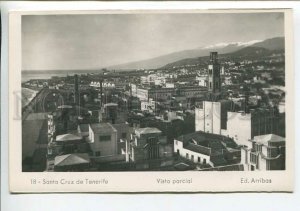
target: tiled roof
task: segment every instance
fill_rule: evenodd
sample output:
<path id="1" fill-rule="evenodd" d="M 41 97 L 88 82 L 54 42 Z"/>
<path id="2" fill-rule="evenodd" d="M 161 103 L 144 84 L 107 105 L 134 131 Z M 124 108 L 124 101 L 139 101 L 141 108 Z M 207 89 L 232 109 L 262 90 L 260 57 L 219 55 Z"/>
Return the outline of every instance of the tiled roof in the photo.
<path id="1" fill-rule="evenodd" d="M 58 142 L 73 141 L 80 140 L 83 138 L 80 136 L 76 135 L 68 133 L 69 134 L 64 134 L 56 136 L 56 141 Z"/>
<path id="2" fill-rule="evenodd" d="M 198 145 L 193 144 L 189 144 L 187 145 L 183 148 L 190 150 L 194 152 L 196 152 L 206 155 L 210 155 L 211 153 L 211 149 L 209 148 Z"/>
<path id="3" fill-rule="evenodd" d="M 212 141 L 216 141 L 224 143 L 226 146 L 235 147 L 237 146 L 235 142 L 230 138 L 225 136 L 210 133 L 206 133 L 201 131 L 197 131 L 197 132 L 186 134 L 178 137 L 177 140 L 184 142 L 182 143 L 187 143 L 191 141 L 198 143 L 200 145 L 208 147 L 208 143 L 212 143 Z"/>
<path id="4" fill-rule="evenodd" d="M 58 156 L 55 157 L 54 164 L 56 166 L 65 166 L 76 165 L 81 164 L 90 163 L 90 159 L 88 154 L 86 153 L 78 153 L 76 154 L 70 154 Z"/>
<path id="5" fill-rule="evenodd" d="M 207 155 L 217 154 L 222 153 L 222 150 L 226 150 L 228 148 L 226 147 L 235 148 L 237 147 L 237 145 L 231 138 L 220 135 L 219 135 L 198 131 L 196 132 L 180 136 L 176 139 L 183 142 L 183 147 L 192 151 L 200 153 Z"/>
<path id="6" fill-rule="evenodd" d="M 150 127 L 149 127 L 145 127 L 147 128 L 139 128 L 135 129 L 136 133 L 143 134 L 159 133 L 161 133 L 161 131 L 159 129 Z"/>
<path id="7" fill-rule="evenodd" d="M 214 165 L 215 166 L 219 166 L 227 164 L 227 162 L 224 158 L 223 156 L 212 156 L 210 159 L 210 160 Z"/>

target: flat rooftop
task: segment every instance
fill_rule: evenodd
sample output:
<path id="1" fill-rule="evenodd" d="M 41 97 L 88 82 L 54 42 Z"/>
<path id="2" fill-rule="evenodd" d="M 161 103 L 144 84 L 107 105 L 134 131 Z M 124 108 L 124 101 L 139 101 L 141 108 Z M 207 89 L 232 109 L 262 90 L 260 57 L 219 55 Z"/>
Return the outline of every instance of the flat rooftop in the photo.
<path id="1" fill-rule="evenodd" d="M 268 144 L 270 142 L 274 143 L 275 142 L 285 142 L 285 138 L 274 134 L 268 134 L 266 135 L 254 136 L 254 142 L 262 144 Z"/>

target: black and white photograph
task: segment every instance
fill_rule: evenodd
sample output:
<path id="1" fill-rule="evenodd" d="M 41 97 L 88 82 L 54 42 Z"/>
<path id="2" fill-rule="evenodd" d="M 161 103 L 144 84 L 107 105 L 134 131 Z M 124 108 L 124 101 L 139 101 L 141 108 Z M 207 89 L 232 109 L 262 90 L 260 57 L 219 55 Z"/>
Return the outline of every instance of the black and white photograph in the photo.
<path id="1" fill-rule="evenodd" d="M 285 12 L 221 12 L 215 13 L 155 12 L 154 11 L 130 13 L 21 15 L 21 76 L 22 164 L 22 172 L 69 172 L 188 171 L 232 171 L 284 171 L 286 167 L 286 149 L 286 130 L 285 100 L 286 92 L 286 73 L 285 52 Z M 264 182 L 269 183 L 268 179 L 258 178 Z"/>
<path id="2" fill-rule="evenodd" d="M 294 1 L 154 1 L 123 1 L 51 2 L 1 2 L 1 9 L 1 172 L 1 209 L 6 210 L 110 210 L 153 210 L 157 209 L 176 210 L 297 210 L 299 203 L 299 165 L 300 154 L 296 151 L 300 147 L 298 130 L 300 109 L 299 103 L 300 77 L 296 70 L 300 68 L 299 34 L 300 4 Z"/>

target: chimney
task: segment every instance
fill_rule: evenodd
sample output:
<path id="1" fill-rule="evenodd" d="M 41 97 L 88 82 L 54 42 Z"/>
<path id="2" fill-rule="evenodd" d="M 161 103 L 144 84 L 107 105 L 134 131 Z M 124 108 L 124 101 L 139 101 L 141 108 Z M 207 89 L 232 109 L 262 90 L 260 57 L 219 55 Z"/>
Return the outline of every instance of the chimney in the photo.
<path id="1" fill-rule="evenodd" d="M 100 106 L 102 109 L 103 103 L 103 86 L 102 85 L 103 81 L 101 79 L 100 81 L 100 94 L 101 102 Z"/>

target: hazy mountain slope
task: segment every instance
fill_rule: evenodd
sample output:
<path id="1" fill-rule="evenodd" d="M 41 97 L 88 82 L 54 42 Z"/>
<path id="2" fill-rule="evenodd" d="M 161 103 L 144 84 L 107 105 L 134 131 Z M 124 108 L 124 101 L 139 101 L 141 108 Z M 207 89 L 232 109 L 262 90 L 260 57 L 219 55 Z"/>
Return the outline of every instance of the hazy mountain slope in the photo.
<path id="1" fill-rule="evenodd" d="M 256 43 L 250 46 L 254 47 L 260 47 L 270 50 L 277 50 L 284 49 L 285 47 L 285 42 L 284 37 L 275 37 L 277 38 L 273 38 L 265 40 L 261 42 Z"/>
<path id="2" fill-rule="evenodd" d="M 227 43 L 229 44 L 224 43 L 213 45 L 205 47 L 182 51 L 177 52 L 157 57 L 150 59 L 118 65 L 107 67 L 109 69 L 152 69 L 161 67 L 171 63 L 177 62 L 183 60 L 190 58 L 189 60 L 195 60 L 192 58 L 199 57 L 208 56 L 210 51 L 218 51 L 219 54 L 225 54 L 237 51 L 249 46 L 253 47 L 257 47 L 264 48 L 271 50 L 277 49 L 284 48 L 284 37 L 276 37 L 278 38 L 273 38 L 262 41 L 261 42 L 257 41 L 252 41 L 244 43 L 239 42 L 235 43 Z"/>
<path id="3" fill-rule="evenodd" d="M 187 50 L 173 53 L 162 56 L 157 57 L 150 59 L 134 62 L 119 65 L 108 67 L 110 69 L 138 69 L 142 68 L 147 69 L 158 68 L 165 65 L 166 64 L 182 59 L 187 58 L 200 57 L 208 55 L 211 50 L 212 49 L 193 49 L 191 50 Z M 220 49 L 217 51 L 224 53 L 231 52 L 242 48 L 243 47 L 230 45 Z"/>
<path id="4" fill-rule="evenodd" d="M 259 47 L 249 46 L 251 47 L 246 47 L 242 49 L 231 53 L 231 56 L 246 57 L 248 57 L 258 55 L 265 55 L 269 54 L 271 50 L 265 49 L 267 48 Z"/>
<path id="5" fill-rule="evenodd" d="M 267 56 L 272 54 L 273 53 L 281 52 L 284 51 L 284 39 L 282 38 L 273 38 L 245 47 L 240 49 L 229 53 L 222 53 L 222 51 L 217 50 L 220 58 L 224 57 L 228 57 L 241 58 L 245 57 L 249 59 L 254 59 L 258 58 L 262 56 Z M 193 65 L 198 64 L 200 59 L 205 59 L 210 54 L 206 54 L 206 57 L 201 58 L 197 57 L 192 58 L 188 58 L 176 61 L 176 62 L 169 63 L 163 66 L 162 68 L 169 68 L 174 66 Z"/>

